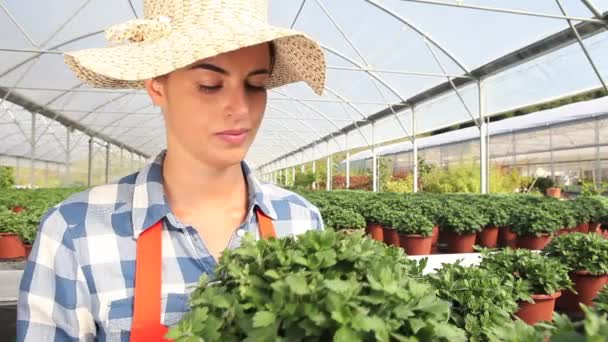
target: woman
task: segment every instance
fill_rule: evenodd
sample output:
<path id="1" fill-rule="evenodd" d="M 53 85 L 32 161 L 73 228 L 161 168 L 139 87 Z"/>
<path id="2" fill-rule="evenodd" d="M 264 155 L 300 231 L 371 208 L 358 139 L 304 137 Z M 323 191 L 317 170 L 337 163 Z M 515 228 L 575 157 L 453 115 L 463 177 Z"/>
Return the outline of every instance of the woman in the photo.
<path id="1" fill-rule="evenodd" d="M 19 341 L 116 340 L 146 340 L 134 337 L 136 330 L 159 331 L 147 340 L 159 340 L 166 326 L 176 323 L 187 309 L 188 295 L 203 273 L 212 274 L 223 249 L 237 246 L 244 233 L 282 237 L 324 228 L 319 211 L 303 198 L 280 188 L 259 183 L 242 162 L 260 126 L 267 101 L 267 89 L 296 81 L 306 81 L 319 95 L 324 88 L 325 65 L 322 51 L 315 42 L 298 32 L 269 26 L 267 22 L 267 1 L 260 0 L 145 0 L 145 18 L 114 26 L 106 32 L 106 37 L 117 44 L 106 48 L 85 50 L 66 54 L 65 61 L 80 79 L 92 86 L 107 88 L 145 88 L 153 103 L 162 110 L 166 124 L 167 150 L 139 172 L 121 179 L 117 184 L 100 186 L 74 196 L 50 210 L 43 220 L 21 283 L 17 326 Z"/>

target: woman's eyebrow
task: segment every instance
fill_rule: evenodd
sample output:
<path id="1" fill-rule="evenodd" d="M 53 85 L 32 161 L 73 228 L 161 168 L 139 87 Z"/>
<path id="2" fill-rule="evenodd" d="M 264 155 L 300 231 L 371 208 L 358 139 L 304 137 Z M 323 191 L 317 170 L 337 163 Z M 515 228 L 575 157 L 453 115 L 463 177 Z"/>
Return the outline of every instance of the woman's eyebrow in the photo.
<path id="1" fill-rule="evenodd" d="M 218 66 L 212 64 L 206 63 L 202 63 L 204 64 L 199 64 L 192 67 L 190 68 L 193 69 L 200 69 L 207 70 L 219 73 L 223 75 L 229 76 L 230 74 L 228 71 Z M 269 70 L 265 68 L 261 69 L 257 69 L 253 71 L 248 74 L 248 77 L 257 75 L 270 74 Z"/>

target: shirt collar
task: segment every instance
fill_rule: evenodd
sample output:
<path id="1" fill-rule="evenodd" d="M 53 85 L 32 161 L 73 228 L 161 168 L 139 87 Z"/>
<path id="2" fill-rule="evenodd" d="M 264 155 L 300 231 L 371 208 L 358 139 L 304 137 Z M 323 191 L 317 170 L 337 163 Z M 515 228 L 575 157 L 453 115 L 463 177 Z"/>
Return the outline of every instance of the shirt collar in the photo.
<path id="1" fill-rule="evenodd" d="M 133 192 L 132 212 L 133 232 L 135 239 L 144 231 L 171 213 L 165 194 L 162 175 L 162 165 L 167 151 L 162 151 L 155 159 L 152 163 L 146 165 L 137 175 Z M 249 167 L 245 162 L 241 162 L 243 173 L 245 177 L 248 188 L 248 194 L 250 211 L 252 207 L 257 207 L 265 214 L 273 220 L 277 220 L 277 214 L 272 204 L 271 198 L 266 194 L 262 185 L 253 175 Z"/>

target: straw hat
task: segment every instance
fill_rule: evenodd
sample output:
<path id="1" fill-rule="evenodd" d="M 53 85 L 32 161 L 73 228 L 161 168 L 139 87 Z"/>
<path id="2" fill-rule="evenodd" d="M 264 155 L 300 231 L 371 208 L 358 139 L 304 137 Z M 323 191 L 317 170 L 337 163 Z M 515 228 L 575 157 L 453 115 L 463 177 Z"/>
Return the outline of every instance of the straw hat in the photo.
<path id="1" fill-rule="evenodd" d="M 142 88 L 144 80 L 163 75 L 203 59 L 265 42 L 274 42 L 276 52 L 274 68 L 268 83 L 268 89 L 299 81 L 305 81 L 319 96 L 323 92 L 325 81 L 325 61 L 323 52 L 317 43 L 303 33 L 268 25 L 268 0 L 144 0 L 144 19 L 135 19 L 113 26 L 106 31 L 106 39 L 116 44 L 106 47 L 65 53 L 65 62 L 76 73 L 77 77 L 94 87 L 103 88 Z"/>

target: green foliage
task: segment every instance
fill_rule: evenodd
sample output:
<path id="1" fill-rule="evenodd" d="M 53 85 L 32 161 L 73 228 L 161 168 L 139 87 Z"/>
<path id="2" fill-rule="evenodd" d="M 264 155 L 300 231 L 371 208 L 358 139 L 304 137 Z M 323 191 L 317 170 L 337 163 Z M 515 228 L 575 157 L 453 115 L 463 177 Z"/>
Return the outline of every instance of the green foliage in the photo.
<path id="1" fill-rule="evenodd" d="M 608 285 L 607 285 L 602 288 L 602 289 L 598 294 L 598 296 L 593 300 L 594 304 L 594 310 L 602 314 L 608 314 Z"/>
<path id="2" fill-rule="evenodd" d="M 545 248 L 542 252 L 547 256 L 553 258 L 566 267 L 567 267 L 569 272 L 576 271 L 585 270 L 595 275 L 608 274 L 608 241 L 598 234 L 571 233 L 555 237 Z"/>
<path id="3" fill-rule="evenodd" d="M 445 202 L 445 206 L 440 219 L 440 227 L 445 230 L 454 232 L 461 235 L 466 234 L 479 232 L 487 225 L 488 221 L 487 217 L 477 210 L 477 208 L 473 208 L 456 200 L 449 200 Z"/>
<path id="4" fill-rule="evenodd" d="M 510 229 L 520 236 L 540 236 L 544 234 L 550 234 L 564 227 L 561 218 L 553 214 L 551 210 L 547 210 L 544 206 L 535 205 L 531 205 L 520 208 L 521 209 L 511 213 L 510 224 Z"/>
<path id="5" fill-rule="evenodd" d="M 296 188 L 311 189 L 313 184 L 315 181 L 315 174 L 313 173 L 296 173 L 295 181 L 294 185 Z"/>
<path id="6" fill-rule="evenodd" d="M 330 206 L 320 210 L 325 224 L 327 228 L 338 230 L 347 229 L 363 229 L 366 227 L 366 223 L 364 217 L 358 213 L 351 209 L 347 209 L 335 206 Z"/>
<path id="7" fill-rule="evenodd" d="M 517 321 L 507 323 L 501 326 L 495 327 L 488 332 L 488 342 L 547 342 L 550 334 L 547 329 L 543 329 L 537 326 L 531 326 L 520 320 L 515 320 Z"/>
<path id="8" fill-rule="evenodd" d="M 574 207 L 576 223 L 599 222 L 603 213 L 606 208 L 604 201 L 601 197 L 597 196 L 580 196 L 575 199 L 572 204 Z"/>
<path id="9" fill-rule="evenodd" d="M 521 279 L 516 279 L 511 275 L 506 273 L 501 275 L 487 271 L 478 267 L 464 267 L 458 263 L 454 264 L 445 264 L 435 273 L 428 276 L 430 282 L 436 290 L 438 297 L 452 303 L 452 313 L 450 319 L 453 324 L 464 329 L 467 333 L 470 341 L 482 341 L 486 340 L 488 332 L 497 327 L 505 325 L 511 322 L 511 316 L 518 308 L 517 301 L 530 291 Z"/>
<path id="10" fill-rule="evenodd" d="M 388 178 L 383 182 L 381 187 L 382 191 L 392 193 L 413 193 L 413 179 L 411 175 L 409 175 L 404 178 L 394 179 L 396 178 Z"/>
<path id="11" fill-rule="evenodd" d="M 421 181 L 425 192 L 438 193 L 480 193 L 480 169 L 479 164 L 472 162 L 465 162 L 458 164 L 450 165 L 446 168 L 432 168 L 425 176 L 421 176 Z M 512 193 L 517 190 L 522 188 L 528 182 L 527 178 L 522 176 L 516 169 L 509 169 L 498 165 L 490 166 L 490 191 L 493 193 Z"/>
<path id="12" fill-rule="evenodd" d="M 212 281 L 204 275 L 190 300 L 192 310 L 186 314 L 181 322 L 170 330 L 168 337 L 177 341 L 312 341 L 316 340 L 353 341 L 465 341 L 464 333 L 456 327 L 445 324 L 449 317 L 449 305 L 435 296 L 431 287 L 420 280 L 421 265 L 407 259 L 402 250 L 365 238 L 360 234 L 347 234 L 324 231 L 304 233 L 296 239 L 291 238 L 254 241 L 250 235 L 245 238 L 242 247 L 224 252 L 216 272 L 217 278 Z"/>
<path id="13" fill-rule="evenodd" d="M 487 225 L 497 227 L 503 227 L 507 225 L 510 217 L 512 204 L 509 197 L 504 196 L 500 195 L 483 195 L 479 201 L 480 210 L 487 216 L 488 221 Z"/>
<path id="14" fill-rule="evenodd" d="M 8 189 L 12 188 L 15 184 L 14 169 L 11 167 L 4 166 L 0 166 L 0 189 Z"/>
<path id="15" fill-rule="evenodd" d="M 572 288 L 572 283 L 568 275 L 569 270 L 563 265 L 557 261 L 532 251 L 524 249 L 513 249 L 508 248 L 501 250 L 482 250 L 483 257 L 480 266 L 483 269 L 498 274 L 511 274 L 516 278 L 524 281 L 530 289 L 530 294 L 553 294 L 559 291 Z"/>
<path id="16" fill-rule="evenodd" d="M 414 211 L 405 210 L 401 211 L 389 211 L 389 219 L 391 223 L 390 227 L 394 228 L 396 230 L 401 234 L 408 235 L 414 235 L 431 236 L 434 224 L 423 215 Z"/>

